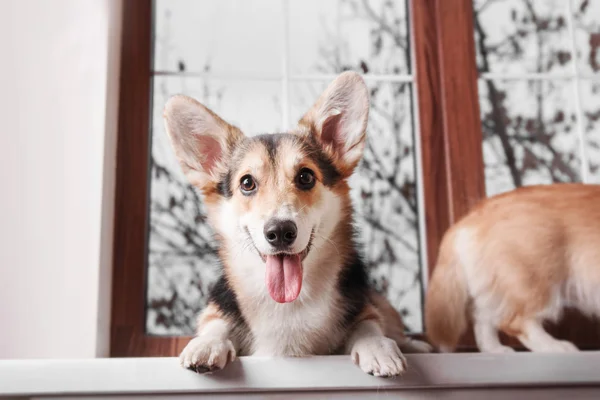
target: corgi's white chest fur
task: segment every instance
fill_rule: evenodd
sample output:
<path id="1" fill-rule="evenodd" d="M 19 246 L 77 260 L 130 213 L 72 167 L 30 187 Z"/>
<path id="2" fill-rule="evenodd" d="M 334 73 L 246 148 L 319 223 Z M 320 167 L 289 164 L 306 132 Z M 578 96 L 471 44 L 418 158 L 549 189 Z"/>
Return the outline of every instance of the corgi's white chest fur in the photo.
<path id="1" fill-rule="evenodd" d="M 250 354 L 261 356 L 299 356 L 315 354 L 331 354 L 338 348 L 343 338 L 338 334 L 334 320 L 339 313 L 332 312 L 336 300 L 332 292 L 324 293 L 317 297 L 309 298 L 301 297 L 292 303 L 282 304 L 276 303 L 266 294 L 260 295 L 257 306 L 245 313 L 247 321 L 254 338 Z"/>
<path id="2" fill-rule="evenodd" d="M 337 276 L 323 271 L 335 271 L 334 265 L 340 262 L 334 258 L 323 258 L 321 253 L 323 244 L 321 240 L 315 240 L 311 251 L 303 263 L 305 272 L 305 277 L 300 295 L 295 301 L 288 303 L 278 303 L 270 297 L 265 283 L 264 262 L 250 249 L 241 250 L 238 257 L 231 260 L 230 266 L 238 281 L 244 283 L 236 286 L 241 293 L 237 293 L 240 310 L 253 336 L 252 345 L 243 351 L 244 354 L 266 356 L 294 356 L 331 354 L 339 348 L 345 339 L 343 331 L 340 326 L 340 295 L 337 285 Z M 306 278 L 307 271 L 321 269 L 319 288 L 311 287 L 311 280 Z"/>
<path id="3" fill-rule="evenodd" d="M 341 314 L 339 308 L 339 292 L 333 283 L 317 290 L 311 286 L 309 280 L 304 280 L 300 296 L 294 302 L 279 304 L 269 296 L 264 280 L 264 276 L 255 272 L 265 268 L 262 262 L 257 256 L 253 261 L 241 267 L 236 271 L 243 280 L 244 285 L 239 288 L 245 293 L 239 293 L 239 306 L 253 337 L 252 345 L 244 353 L 263 356 L 298 356 L 320 354 L 331 354 L 340 346 L 344 339 L 338 320 Z M 312 255 L 308 256 L 305 264 L 311 263 Z M 253 256 L 249 254 L 247 260 L 252 260 Z M 304 265 L 309 268 L 315 265 Z"/>

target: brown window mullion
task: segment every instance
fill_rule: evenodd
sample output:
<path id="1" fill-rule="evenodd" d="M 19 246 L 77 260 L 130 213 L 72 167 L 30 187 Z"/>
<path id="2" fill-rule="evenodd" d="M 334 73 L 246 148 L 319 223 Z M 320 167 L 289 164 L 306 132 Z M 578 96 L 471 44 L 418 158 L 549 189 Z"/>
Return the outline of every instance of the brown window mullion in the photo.
<path id="1" fill-rule="evenodd" d="M 481 127 L 473 28 L 473 5 L 471 0 L 411 0 L 416 82 L 417 86 L 422 150 L 422 162 L 428 254 L 428 276 L 435 267 L 439 245 L 447 228 L 470 210 L 472 206 L 485 197 L 485 188 L 481 134 Z M 468 332 L 462 342 L 461 350 L 475 350 L 472 333 Z"/>

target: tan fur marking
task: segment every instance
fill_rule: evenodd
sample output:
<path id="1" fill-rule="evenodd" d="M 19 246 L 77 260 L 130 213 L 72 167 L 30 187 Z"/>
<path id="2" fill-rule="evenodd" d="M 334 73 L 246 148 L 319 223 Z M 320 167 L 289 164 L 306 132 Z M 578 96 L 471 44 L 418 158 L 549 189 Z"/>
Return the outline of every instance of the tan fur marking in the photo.
<path id="1" fill-rule="evenodd" d="M 367 304 L 361 312 L 356 318 L 355 323 L 357 324 L 364 321 L 371 320 L 375 321 L 380 324 L 382 323 L 382 317 L 379 311 L 375 306 L 371 304 Z"/>
<path id="2" fill-rule="evenodd" d="M 197 326 L 198 332 L 201 328 L 201 327 L 216 319 L 223 319 L 223 316 L 220 310 L 213 304 L 208 304 L 206 308 L 200 313 L 197 319 Z"/>
<path id="3" fill-rule="evenodd" d="M 386 336 L 394 340 L 400 345 L 406 340 L 404 333 L 404 327 L 401 316 L 385 297 L 373 291 L 370 297 L 371 301 L 378 311 L 381 319 L 385 336 Z"/>

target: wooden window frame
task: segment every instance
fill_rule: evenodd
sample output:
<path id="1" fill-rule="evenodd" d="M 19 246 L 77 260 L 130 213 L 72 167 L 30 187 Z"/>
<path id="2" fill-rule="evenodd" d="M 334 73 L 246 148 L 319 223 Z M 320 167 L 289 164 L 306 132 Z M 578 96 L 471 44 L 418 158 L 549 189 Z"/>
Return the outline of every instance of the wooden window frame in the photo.
<path id="1" fill-rule="evenodd" d="M 475 53 L 472 0 L 409 0 L 410 35 L 418 112 L 421 149 L 422 179 L 424 202 L 428 276 L 434 270 L 439 243 L 448 227 L 485 196 L 485 184 L 478 88 L 478 76 Z M 149 189 L 148 185 L 151 117 L 153 24 L 152 0 L 130 0 L 123 3 L 123 19 L 117 155 L 117 163 L 110 355 L 114 357 L 149 356 L 170 356 L 178 354 L 188 341 L 190 337 L 156 336 L 146 334 L 146 262 Z M 561 330 L 552 330 L 561 337 L 575 338 L 581 347 L 594 347 L 600 337 L 600 327 L 593 325 L 578 315 L 569 315 Z M 467 332 L 458 350 L 470 351 L 475 350 L 472 332 Z M 520 346 L 515 340 L 509 341 L 512 346 Z M 577 328 L 588 329 L 583 334 Z"/>

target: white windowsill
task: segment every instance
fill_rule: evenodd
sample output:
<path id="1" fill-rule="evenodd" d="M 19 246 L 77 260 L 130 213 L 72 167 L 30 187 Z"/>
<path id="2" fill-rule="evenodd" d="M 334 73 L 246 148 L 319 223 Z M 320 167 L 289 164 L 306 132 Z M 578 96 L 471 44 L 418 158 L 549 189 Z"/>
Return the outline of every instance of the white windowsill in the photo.
<path id="1" fill-rule="evenodd" d="M 365 374 L 345 356 L 298 358 L 271 358 L 243 357 L 222 371 L 205 376 L 181 369 L 176 358 L 143 358 L 76 360 L 0 360 L 0 396 L 17 396 L 110 395 L 191 394 L 257 392 L 277 392 L 378 390 L 429 389 L 452 389 L 548 387 L 593 387 L 600 391 L 600 352 L 582 352 L 575 354 L 544 354 L 522 353 L 501 355 L 463 354 L 408 355 L 409 369 L 403 377 L 391 379 L 379 378 Z"/>

